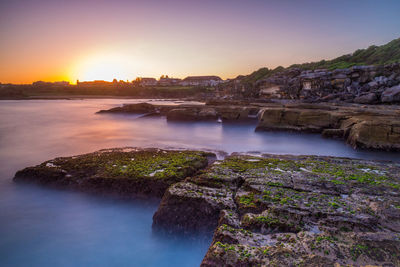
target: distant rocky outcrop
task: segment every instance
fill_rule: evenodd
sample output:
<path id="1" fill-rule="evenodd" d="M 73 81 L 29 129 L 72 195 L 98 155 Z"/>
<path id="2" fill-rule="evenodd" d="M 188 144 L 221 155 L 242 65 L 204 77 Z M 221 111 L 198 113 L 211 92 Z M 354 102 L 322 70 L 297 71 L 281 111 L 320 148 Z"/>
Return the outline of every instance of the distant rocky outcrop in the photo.
<path id="1" fill-rule="evenodd" d="M 146 103 L 126 104 L 121 107 L 117 107 L 106 110 L 101 110 L 97 113 L 124 113 L 129 114 L 129 113 L 153 115 L 166 116 L 167 120 L 172 121 L 217 121 L 218 119 L 226 121 L 238 121 L 243 120 L 256 119 L 258 113 L 261 107 L 247 103 L 214 102 L 216 103 L 211 102 L 204 105 L 195 104 L 191 105 L 190 104 L 172 105 L 154 105 Z"/>
<path id="2" fill-rule="evenodd" d="M 394 103 L 399 102 L 398 97 L 388 97 L 382 93 L 395 86 L 400 84 L 400 37 L 382 46 L 371 46 L 366 49 L 359 49 L 353 53 L 341 56 L 331 60 L 322 60 L 318 62 L 295 64 L 287 68 L 281 66 L 274 69 L 262 68 L 246 76 L 240 76 L 220 86 L 217 93 L 218 97 L 232 98 L 291 99 L 299 99 L 310 102 L 330 101 L 335 102 L 351 102 L 365 104 Z"/>
<path id="3" fill-rule="evenodd" d="M 259 123 L 256 130 L 279 130 L 321 133 L 324 137 L 331 137 L 342 138 L 354 148 L 360 148 L 400 151 L 400 109 L 395 107 L 391 108 L 385 108 L 385 106 L 364 106 L 352 105 L 344 106 L 324 104 L 288 104 L 281 107 L 268 107 L 261 109 L 259 116 Z"/>
<path id="4" fill-rule="evenodd" d="M 356 66 L 346 69 L 338 69 L 330 71 L 326 69 L 304 70 L 297 68 L 292 68 L 272 75 L 266 78 L 257 81 L 256 86 L 259 91 L 259 98 L 266 98 L 300 99 L 311 102 L 331 101 L 338 102 L 352 102 L 365 104 L 396 103 L 400 102 L 399 90 L 400 78 L 400 63 L 381 66 Z"/>
<path id="5" fill-rule="evenodd" d="M 166 116 L 168 121 L 243 121 L 258 120 L 257 131 L 265 130 L 267 131 L 276 130 L 320 133 L 325 137 L 343 139 L 354 148 L 400 151 L 400 105 L 376 105 L 317 103 L 304 103 L 299 101 L 287 103 L 263 103 L 239 101 L 211 101 L 205 105 L 191 105 L 187 104 L 173 105 L 130 104 L 99 112 L 104 113 L 136 113 L 160 116 Z M 385 98 L 395 99 L 399 98 L 399 86 L 394 86 L 385 94 Z M 360 98 L 358 102 L 364 102 Z"/>

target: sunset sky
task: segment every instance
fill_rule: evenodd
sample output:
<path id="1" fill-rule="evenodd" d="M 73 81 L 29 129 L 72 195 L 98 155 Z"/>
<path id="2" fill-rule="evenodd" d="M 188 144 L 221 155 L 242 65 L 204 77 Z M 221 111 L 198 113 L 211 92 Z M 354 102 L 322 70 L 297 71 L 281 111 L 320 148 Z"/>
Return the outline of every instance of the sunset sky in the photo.
<path id="1" fill-rule="evenodd" d="M 2 0 L 0 4 L 0 82 L 29 83 L 38 80 L 53 81 L 60 80 L 77 81 L 100 79 L 107 80 L 117 79 L 132 80 L 137 77 L 158 77 L 163 74 L 182 78 L 188 75 L 218 75 L 224 78 L 232 78 L 240 74 L 248 74 L 261 67 L 287 66 L 293 64 L 332 58 L 373 44 L 380 45 L 400 36 L 400 0 L 375 1 L 363 0 L 308 1 L 226 0 L 203 0 L 199 1 L 163 0 L 130 1 L 126 0 L 99 1 L 79 0 Z"/>

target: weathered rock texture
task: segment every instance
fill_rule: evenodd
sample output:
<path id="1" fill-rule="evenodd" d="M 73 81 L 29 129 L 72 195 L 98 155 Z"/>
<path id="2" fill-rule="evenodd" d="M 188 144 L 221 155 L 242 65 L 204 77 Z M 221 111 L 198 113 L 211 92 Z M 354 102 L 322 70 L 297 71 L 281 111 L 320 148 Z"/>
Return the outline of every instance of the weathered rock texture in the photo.
<path id="1" fill-rule="evenodd" d="M 213 240 L 201 266 L 335 266 L 341 265 L 362 266 L 368 265 L 400 266 L 400 165 L 392 162 L 377 162 L 333 157 L 264 155 L 260 157 L 235 154 L 222 161 L 213 161 L 214 154 L 197 151 L 175 151 L 152 149 L 123 148 L 106 150 L 73 157 L 57 158 L 17 172 L 14 178 L 15 182 L 28 182 L 55 187 L 118 195 L 122 197 L 162 197 L 161 203 L 153 218 L 153 229 L 173 233 L 214 232 Z"/>
<path id="2" fill-rule="evenodd" d="M 259 157 L 237 155 L 230 157 L 224 161 L 218 161 L 201 174 L 171 186 L 167 191 L 154 217 L 153 228 L 175 232 L 212 231 L 216 228 L 212 243 L 203 261 L 201 266 L 304 266 L 369 265 L 400 266 L 400 165 L 392 163 L 383 163 L 343 158 L 305 156 L 286 156 L 266 155 Z"/>
<path id="3" fill-rule="evenodd" d="M 254 119 L 259 111 L 260 107 L 249 103 L 245 104 L 230 104 L 225 102 L 225 103 L 201 105 L 196 104 L 194 105 L 187 104 L 175 105 L 154 105 L 146 103 L 130 104 L 123 105 L 122 107 L 118 107 L 107 110 L 102 110 L 97 113 L 131 113 L 148 114 L 166 116 L 167 120 L 174 121 L 203 121 L 212 120 L 216 121 L 219 119 L 226 121 L 245 120 Z"/>
<path id="4" fill-rule="evenodd" d="M 219 102 L 215 101 L 202 105 L 153 105 L 144 103 L 127 105 L 100 112 L 121 113 L 134 113 L 163 115 L 170 121 L 204 121 L 208 120 L 235 121 L 254 120 L 257 116 L 259 121 L 256 130 L 280 130 L 321 133 L 324 137 L 343 138 L 353 147 L 358 148 L 400 151 L 400 105 L 368 105 L 324 103 L 308 103 L 294 102 L 285 104 L 275 103 L 265 103 L 233 102 L 229 104 L 225 101 Z"/>
<path id="5" fill-rule="evenodd" d="M 344 138 L 349 144 L 355 148 L 377 149 L 398 151 L 400 148 L 400 109 L 396 106 L 387 107 L 381 106 L 366 106 L 350 105 L 346 106 L 330 105 L 326 104 L 290 104 L 279 107 L 267 107 L 261 110 L 257 130 L 279 130 L 309 132 L 321 133 L 326 137 L 333 137 Z"/>
<path id="6" fill-rule="evenodd" d="M 304 99 L 310 101 L 330 100 L 370 104 L 383 103 L 395 103 L 400 101 L 398 85 L 400 84 L 400 63 L 394 64 L 375 66 L 356 66 L 346 69 L 338 69 L 330 71 L 325 69 L 309 70 L 302 70 L 298 68 L 291 68 L 275 74 L 267 78 L 259 80 L 256 84 L 261 98 L 275 98 L 298 99 Z"/>
<path id="7" fill-rule="evenodd" d="M 124 149 L 115 149 L 103 150 L 93 153 L 71 157 L 58 158 L 48 161 L 36 166 L 26 168 L 17 172 L 14 178 L 14 182 L 25 182 L 60 188 L 67 188 L 76 190 L 94 192 L 98 194 L 112 194 L 121 197 L 156 197 L 161 198 L 167 188 L 171 185 L 182 180 L 188 176 L 190 176 L 208 165 L 208 159 L 215 156 L 214 154 L 195 151 L 178 151 L 155 149 L 122 148 Z"/>

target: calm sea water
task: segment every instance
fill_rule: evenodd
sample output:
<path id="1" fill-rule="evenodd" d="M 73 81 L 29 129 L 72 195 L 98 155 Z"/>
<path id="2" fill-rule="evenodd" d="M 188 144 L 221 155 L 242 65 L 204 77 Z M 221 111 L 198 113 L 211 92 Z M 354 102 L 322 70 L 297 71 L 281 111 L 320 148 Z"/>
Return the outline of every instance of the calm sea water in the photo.
<path id="1" fill-rule="evenodd" d="M 95 151 L 104 148 L 127 146 L 208 149 L 230 152 L 263 152 L 287 154 L 309 154 L 341 156 L 374 159 L 384 159 L 400 161 L 399 153 L 355 151 L 341 141 L 324 139 L 317 135 L 270 132 L 254 132 L 255 123 L 238 124 L 232 123 L 202 122 L 192 123 L 167 122 L 164 118 L 141 118 L 137 115 L 95 114 L 99 109 L 106 109 L 125 103 L 138 102 L 134 100 L 101 99 L 102 100 L 56 100 L 0 101 L 0 266 L 198 266 L 208 247 L 211 237 L 192 238 L 188 237 L 165 238 L 151 232 L 152 216 L 157 208 L 158 203 L 127 202 L 110 199 L 105 199 L 74 192 L 57 191 L 33 186 L 14 185 L 11 179 L 17 170 L 59 156 L 67 156 Z"/>

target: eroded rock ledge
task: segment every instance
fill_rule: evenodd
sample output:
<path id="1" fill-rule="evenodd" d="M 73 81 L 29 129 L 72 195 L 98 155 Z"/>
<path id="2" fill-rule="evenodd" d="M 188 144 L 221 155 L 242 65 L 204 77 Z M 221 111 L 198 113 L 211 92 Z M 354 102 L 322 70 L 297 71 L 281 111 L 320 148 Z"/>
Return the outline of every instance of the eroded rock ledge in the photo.
<path id="1" fill-rule="evenodd" d="M 400 151 L 400 108 L 396 106 L 370 106 L 348 105 L 342 106 L 338 105 L 318 104 L 289 104 L 279 107 L 266 107 L 262 109 L 259 115 L 259 122 L 256 130 L 277 130 L 307 132 L 321 133 L 324 137 L 345 139 L 348 144 L 355 148 L 387 150 L 390 151 Z"/>
<path id="2" fill-rule="evenodd" d="M 325 137 L 343 139 L 354 148 L 394 151 L 400 151 L 400 106 L 394 105 L 364 105 L 339 103 L 303 103 L 299 102 L 287 103 L 272 103 L 218 102 L 214 101 L 201 105 L 155 105 L 144 103 L 130 104 L 103 111 L 99 113 L 139 113 L 154 116 L 165 116 L 170 121 L 218 121 L 235 121 L 254 120 L 258 117 L 257 131 L 269 131 L 273 130 L 321 133 Z"/>
<path id="3" fill-rule="evenodd" d="M 15 182 L 33 182 L 48 186 L 104 193 L 114 193 L 124 197 L 131 196 L 162 197 L 161 203 L 153 218 L 153 229 L 173 233 L 214 232 L 213 240 L 201 266 L 329 266 L 346 265 L 361 266 L 367 265 L 400 266 L 400 164 L 391 162 L 377 162 L 333 157 L 264 155 L 260 157 L 234 154 L 223 160 L 210 160 L 214 154 L 197 151 L 175 151 L 152 149 L 125 148 L 106 150 L 74 157 L 59 158 L 16 172 Z"/>

